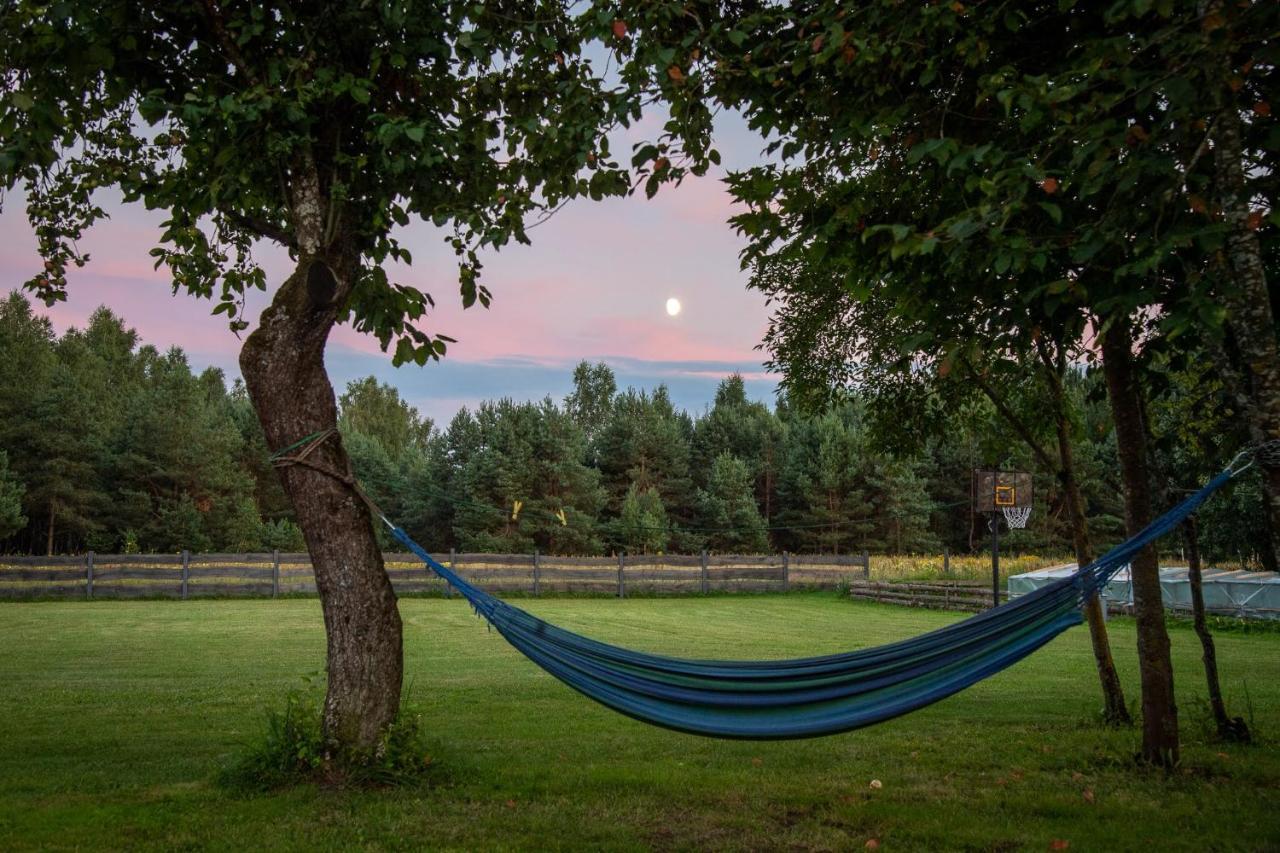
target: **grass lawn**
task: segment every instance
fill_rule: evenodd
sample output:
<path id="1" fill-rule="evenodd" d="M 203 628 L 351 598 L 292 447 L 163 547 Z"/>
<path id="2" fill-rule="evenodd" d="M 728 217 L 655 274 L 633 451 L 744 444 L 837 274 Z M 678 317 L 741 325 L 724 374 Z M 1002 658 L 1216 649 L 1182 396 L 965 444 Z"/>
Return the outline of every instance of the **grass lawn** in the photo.
<path id="1" fill-rule="evenodd" d="M 1219 635 L 1219 656 L 1232 712 L 1251 713 L 1262 743 L 1249 747 L 1217 745 L 1204 733 L 1198 646 L 1190 629 L 1172 631 L 1186 753 L 1183 769 L 1171 775 L 1134 768 L 1136 731 L 1104 731 L 1094 723 L 1098 692 L 1086 630 L 1074 629 L 1023 663 L 951 699 L 899 720 L 837 737 L 796 742 L 719 742 L 647 727 L 595 705 L 536 669 L 455 600 L 403 600 L 409 691 L 433 737 L 433 782 L 409 790 L 344 792 L 305 788 L 258 796 L 232 796 L 213 781 L 219 767 L 262 727 L 263 713 L 322 667 L 324 640 L 319 605 L 315 600 L 0 604 L 0 849 L 63 848 L 456 848 L 739 848 L 860 849 L 872 837 L 888 849 L 1044 849 L 1062 839 L 1074 850 L 1280 850 L 1280 633 Z M 786 657 L 877 644 L 940 626 L 957 616 L 811 595 L 524 602 L 540 615 L 595 636 L 650 650 L 704 657 Z M 1138 696 L 1132 621 L 1116 619 L 1111 631 L 1130 698 Z"/>

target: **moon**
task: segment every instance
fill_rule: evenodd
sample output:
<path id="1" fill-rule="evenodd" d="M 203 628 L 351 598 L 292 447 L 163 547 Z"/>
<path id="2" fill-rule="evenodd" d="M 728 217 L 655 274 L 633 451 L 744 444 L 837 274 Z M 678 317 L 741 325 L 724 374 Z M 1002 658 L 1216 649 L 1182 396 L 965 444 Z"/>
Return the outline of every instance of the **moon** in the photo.
<path id="1" fill-rule="evenodd" d="M 666 301 L 666 313 L 673 318 L 681 312 L 682 308 L 680 301 L 676 298 L 672 297 Z"/>

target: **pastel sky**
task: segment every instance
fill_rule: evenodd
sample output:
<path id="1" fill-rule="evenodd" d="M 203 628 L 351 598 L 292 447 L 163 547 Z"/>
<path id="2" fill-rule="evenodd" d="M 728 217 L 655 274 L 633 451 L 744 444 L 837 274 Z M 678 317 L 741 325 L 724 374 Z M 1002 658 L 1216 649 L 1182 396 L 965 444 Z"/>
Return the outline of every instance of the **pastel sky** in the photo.
<path id="1" fill-rule="evenodd" d="M 769 317 L 762 295 L 748 290 L 737 257 L 743 243 L 725 223 L 733 208 L 722 181 L 725 170 L 758 163 L 763 142 L 735 116 L 717 122 L 724 169 L 661 191 L 655 199 L 634 198 L 574 202 L 531 233 L 533 247 L 516 246 L 485 257 L 484 281 L 494 294 L 492 307 L 463 310 L 457 292 L 455 259 L 435 228 L 414 223 L 399 236 L 414 258 L 414 266 L 397 270 L 397 280 L 432 293 L 438 306 L 425 328 L 458 339 L 441 363 L 394 368 L 375 340 L 341 326 L 330 340 L 326 363 L 337 388 L 370 373 L 393 385 L 422 412 L 443 426 L 460 407 L 503 396 L 519 399 L 561 398 L 570 390 L 572 367 L 582 359 L 606 361 L 616 372 L 620 387 L 667 385 L 677 405 L 698 413 L 708 405 L 721 378 L 735 371 L 744 374 L 751 397 L 771 402 L 777 381 L 762 368 L 763 353 L 757 349 Z M 103 194 L 99 201 L 111 214 L 81 245 L 91 253 L 89 266 L 69 273 L 68 301 L 46 310 L 59 331 L 82 324 L 98 305 L 108 305 L 156 347 L 182 346 L 195 367 L 218 366 L 234 378 L 239 343 L 222 318 L 210 316 L 211 303 L 171 294 L 165 273 L 154 271 L 148 252 L 156 243 L 162 216 Z M 14 289 L 38 268 L 34 240 L 20 196 L 7 197 L 0 215 L 0 289 Z M 255 254 L 273 282 L 286 277 L 290 262 L 283 251 L 263 243 Z M 635 140 L 653 131 L 644 125 L 615 140 L 613 149 L 625 162 Z M 674 295 L 684 306 L 678 318 L 666 316 L 665 302 Z M 266 294 L 250 300 L 251 319 L 266 305 Z"/>

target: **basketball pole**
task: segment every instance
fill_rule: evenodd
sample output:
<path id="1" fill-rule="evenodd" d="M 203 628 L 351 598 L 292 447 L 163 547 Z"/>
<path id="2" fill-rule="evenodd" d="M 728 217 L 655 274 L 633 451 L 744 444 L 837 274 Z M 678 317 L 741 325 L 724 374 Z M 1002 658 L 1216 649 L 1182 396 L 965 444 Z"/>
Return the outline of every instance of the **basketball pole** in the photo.
<path id="1" fill-rule="evenodd" d="M 993 607 L 999 606 L 1000 602 L 999 559 L 999 516 L 993 513 L 990 517 L 992 560 L 992 581 Z"/>

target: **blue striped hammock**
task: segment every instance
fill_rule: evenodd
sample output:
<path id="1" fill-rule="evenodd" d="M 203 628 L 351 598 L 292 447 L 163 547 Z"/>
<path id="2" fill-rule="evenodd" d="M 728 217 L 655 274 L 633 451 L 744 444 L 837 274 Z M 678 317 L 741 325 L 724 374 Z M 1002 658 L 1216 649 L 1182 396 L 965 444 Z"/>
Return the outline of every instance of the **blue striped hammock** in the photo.
<path id="1" fill-rule="evenodd" d="M 1173 529 L 1244 468 L 1232 466 L 1144 529 L 1077 573 L 975 616 L 914 638 L 878 647 L 818 657 L 768 661 L 724 661 L 671 658 L 617 647 L 559 628 L 481 590 L 433 558 L 400 528 L 386 522 L 397 539 L 468 601 L 513 646 L 557 679 L 609 708 L 647 723 L 704 736 L 758 740 L 815 737 L 848 731 L 900 716 L 952 695 L 1015 664 L 1082 620 L 1081 605 L 1098 591 L 1144 547 Z"/>

